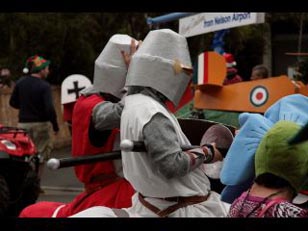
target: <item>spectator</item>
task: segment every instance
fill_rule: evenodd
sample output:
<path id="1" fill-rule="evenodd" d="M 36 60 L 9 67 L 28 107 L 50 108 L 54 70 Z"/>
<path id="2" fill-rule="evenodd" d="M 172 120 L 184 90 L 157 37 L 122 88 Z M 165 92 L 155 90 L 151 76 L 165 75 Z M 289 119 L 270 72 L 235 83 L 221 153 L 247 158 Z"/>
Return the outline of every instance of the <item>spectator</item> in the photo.
<path id="1" fill-rule="evenodd" d="M 255 80 L 268 78 L 269 72 L 266 66 L 262 65 L 257 65 L 252 68 L 252 70 L 250 80 Z"/>
<path id="2" fill-rule="evenodd" d="M 11 73 L 9 69 L 7 68 L 2 68 L 0 71 L 0 88 L 14 88 L 15 83 L 14 82 L 11 78 Z"/>
<path id="3" fill-rule="evenodd" d="M 38 176 L 41 178 L 44 167 L 44 162 L 48 160 L 53 147 L 52 139 L 50 135 L 50 123 L 52 124 L 52 128 L 54 132 L 54 135 L 57 135 L 59 130 L 56 113 L 53 102 L 51 88 L 50 84 L 45 80 L 49 73 L 49 67 L 50 61 L 38 55 L 35 55 L 28 58 L 26 62 L 26 67 L 24 71 L 29 73 L 18 80 L 14 88 L 9 102 L 12 107 L 19 110 L 18 121 L 18 127 L 22 128 L 27 130 L 35 145 L 40 156 L 40 164 Z"/>
<path id="4" fill-rule="evenodd" d="M 307 179 L 308 169 L 308 143 L 304 142 L 296 145 L 289 145 L 288 141 L 300 130 L 300 126 L 293 122 L 289 121 L 279 121 L 268 130 L 262 139 L 255 154 L 255 171 L 256 177 L 252 186 L 231 204 L 229 213 L 229 217 L 308 217 L 308 210 L 303 209 L 293 204 L 292 201 L 303 186 Z"/>
<path id="5" fill-rule="evenodd" d="M 233 55 L 229 53 L 224 53 L 223 56 L 225 57 L 227 69 L 227 75 L 223 83 L 223 85 L 233 84 L 236 83 L 241 82 L 243 81 L 241 76 L 238 74 L 238 70 L 235 68 L 236 66 L 237 65 Z"/>
<path id="6" fill-rule="evenodd" d="M 265 111 L 264 116 L 256 113 L 244 113 L 240 114 L 239 119 L 240 128 L 226 156 L 220 175 L 222 183 L 227 185 L 221 193 L 221 200 L 231 204 L 237 198 L 252 185 L 255 178 L 254 165 L 254 158 L 256 150 L 260 142 L 267 130 L 280 120 L 286 120 L 294 122 L 300 125 L 307 123 L 308 119 L 307 109 L 308 111 L 308 97 L 301 94 L 294 94 L 283 97 L 269 108 Z"/>

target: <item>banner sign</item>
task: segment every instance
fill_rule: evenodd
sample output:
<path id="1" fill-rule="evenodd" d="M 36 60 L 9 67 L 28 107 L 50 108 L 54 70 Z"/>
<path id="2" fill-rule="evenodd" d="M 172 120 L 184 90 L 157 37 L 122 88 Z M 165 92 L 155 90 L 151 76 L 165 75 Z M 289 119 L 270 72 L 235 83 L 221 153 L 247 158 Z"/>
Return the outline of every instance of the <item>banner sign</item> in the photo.
<path id="1" fill-rule="evenodd" d="M 265 13 L 261 13 L 241 12 L 233 13 L 201 13 L 197 14 L 187 17 L 179 19 L 179 34 L 180 34 L 186 37 L 189 37 L 201 34 L 217 31 L 230 28 L 248 25 L 251 24 L 264 23 L 265 19 Z"/>

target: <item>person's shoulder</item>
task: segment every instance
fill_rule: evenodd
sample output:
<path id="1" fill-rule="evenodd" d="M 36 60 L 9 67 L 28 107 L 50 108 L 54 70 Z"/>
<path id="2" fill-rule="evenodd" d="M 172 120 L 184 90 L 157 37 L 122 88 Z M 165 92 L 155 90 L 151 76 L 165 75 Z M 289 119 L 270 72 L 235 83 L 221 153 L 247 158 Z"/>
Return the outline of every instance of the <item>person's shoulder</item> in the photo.
<path id="1" fill-rule="evenodd" d="M 24 76 L 20 76 L 17 80 L 16 83 L 17 83 L 25 79 L 26 79 L 27 76 L 26 75 L 22 75 Z"/>
<path id="2" fill-rule="evenodd" d="M 40 85 L 45 88 L 51 89 L 51 85 L 47 80 L 39 78 L 36 78 L 40 81 Z"/>
<path id="3" fill-rule="evenodd" d="M 20 77 L 15 81 L 17 82 L 14 82 L 14 86 L 13 84 L 14 87 L 18 85 L 22 85 L 20 84 L 25 81 L 27 79 L 26 76 L 22 76 Z"/>
<path id="4" fill-rule="evenodd" d="M 300 207 L 299 206 L 292 203 L 288 201 L 283 201 L 279 203 L 278 202 L 276 210 L 278 214 L 277 217 L 282 214 L 286 216 L 287 217 L 308 217 L 308 210 Z"/>
<path id="5" fill-rule="evenodd" d="M 144 108 L 149 108 L 154 106 L 152 105 L 160 105 L 160 103 L 152 97 L 144 94 L 133 94 L 125 97 L 125 101 L 124 105 L 128 104 L 129 105 L 134 106 L 138 109 L 139 107 Z"/>

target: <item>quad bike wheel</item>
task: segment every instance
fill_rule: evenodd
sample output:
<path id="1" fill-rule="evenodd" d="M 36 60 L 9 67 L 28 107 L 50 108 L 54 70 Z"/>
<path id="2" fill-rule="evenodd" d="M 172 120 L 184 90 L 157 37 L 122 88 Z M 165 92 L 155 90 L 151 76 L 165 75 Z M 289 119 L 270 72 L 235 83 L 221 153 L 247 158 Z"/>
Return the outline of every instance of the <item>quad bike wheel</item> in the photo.
<path id="1" fill-rule="evenodd" d="M 29 205 L 34 204 L 37 200 L 39 196 L 40 192 L 40 181 L 36 172 L 32 170 L 30 171 L 29 171 L 26 178 L 24 182 L 23 189 L 19 203 L 17 203 L 16 207 L 19 212 L 24 208 Z"/>
<path id="2" fill-rule="evenodd" d="M 40 190 L 40 181 L 38 177 L 36 172 L 31 169 L 27 173 L 22 185 L 19 197 L 13 202 L 12 201 L 9 210 L 9 216 L 12 216 L 17 217 L 24 208 L 36 202 L 39 196 Z"/>

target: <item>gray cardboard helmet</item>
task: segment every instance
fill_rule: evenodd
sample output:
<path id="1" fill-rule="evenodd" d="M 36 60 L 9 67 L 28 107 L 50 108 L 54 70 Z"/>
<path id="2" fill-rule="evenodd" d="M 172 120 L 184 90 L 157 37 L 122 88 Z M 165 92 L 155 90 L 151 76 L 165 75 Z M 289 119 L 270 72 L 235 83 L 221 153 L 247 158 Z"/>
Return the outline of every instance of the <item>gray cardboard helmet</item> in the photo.
<path id="1" fill-rule="evenodd" d="M 152 30 L 147 35 L 139 48 L 133 56 L 129 67 L 125 87 L 134 86 L 139 86 L 150 87 L 158 91 L 170 100 L 174 105 L 178 105 L 181 98 L 191 78 L 189 75 L 184 72 L 182 67 L 191 68 L 191 61 L 187 41 L 185 37 L 169 29 Z"/>
<path id="2" fill-rule="evenodd" d="M 127 52 L 125 53 L 130 53 L 130 45 L 133 38 L 127 35 L 117 34 L 112 36 L 106 45 L 103 50 L 95 61 L 94 77 L 93 82 L 93 88 L 98 91 L 111 94 L 121 99 L 123 95 L 123 88 L 126 80 L 127 68 L 120 50 Z"/>

